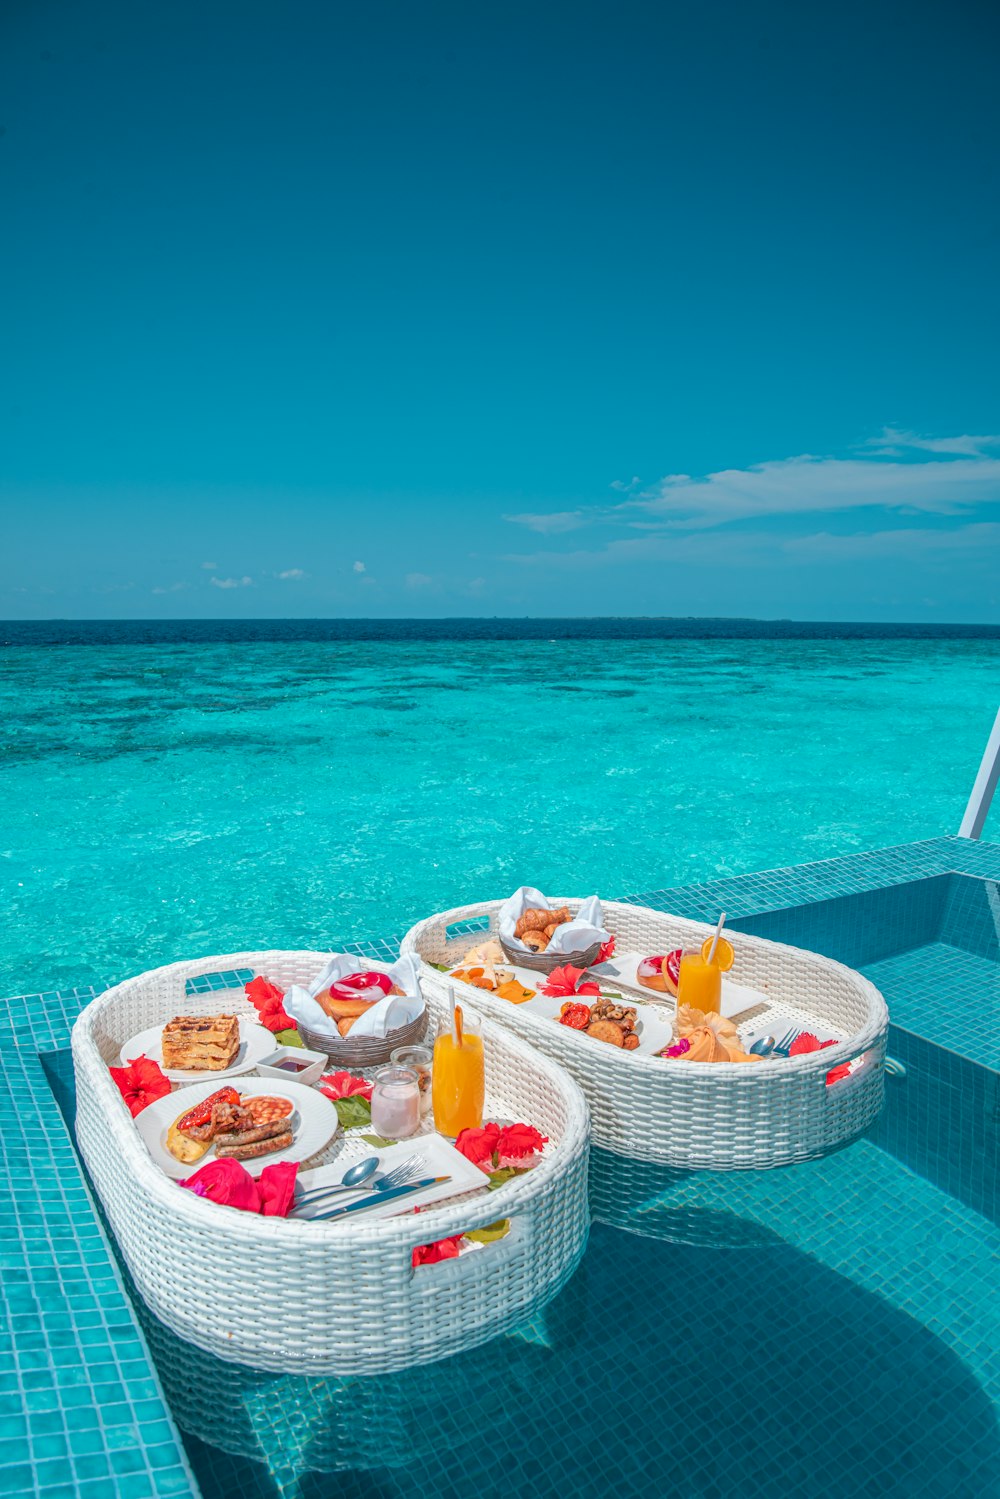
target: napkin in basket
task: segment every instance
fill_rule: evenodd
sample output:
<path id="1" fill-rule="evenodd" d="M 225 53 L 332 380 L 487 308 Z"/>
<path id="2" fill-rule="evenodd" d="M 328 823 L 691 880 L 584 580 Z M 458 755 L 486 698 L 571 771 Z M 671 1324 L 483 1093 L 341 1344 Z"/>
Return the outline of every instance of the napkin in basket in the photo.
<path id="1" fill-rule="evenodd" d="M 384 1038 L 389 1032 L 416 1021 L 426 1005 L 419 987 L 419 959 L 414 955 L 403 956 L 386 971 L 394 985 L 404 991 L 401 996 L 390 995 L 376 1003 L 356 1019 L 347 1037 L 341 1037 L 336 1024 L 317 1003 L 315 996 L 332 985 L 365 970 L 365 960 L 355 955 L 335 955 L 308 988 L 297 985 L 290 986 L 284 997 L 284 1008 L 297 1024 L 327 1038 L 335 1045 L 363 1037 Z"/>
<path id="2" fill-rule="evenodd" d="M 575 917 L 557 927 L 545 950 L 547 955 L 558 953 L 569 955 L 578 953 L 598 942 L 605 943 L 609 938 L 609 933 L 604 929 L 602 909 L 598 898 L 595 894 L 584 901 Z M 527 908 L 556 908 L 539 890 L 531 887 L 520 887 L 500 908 L 498 914 L 498 927 L 500 935 L 512 948 L 530 952 L 529 948 L 514 935 L 516 923 Z"/>

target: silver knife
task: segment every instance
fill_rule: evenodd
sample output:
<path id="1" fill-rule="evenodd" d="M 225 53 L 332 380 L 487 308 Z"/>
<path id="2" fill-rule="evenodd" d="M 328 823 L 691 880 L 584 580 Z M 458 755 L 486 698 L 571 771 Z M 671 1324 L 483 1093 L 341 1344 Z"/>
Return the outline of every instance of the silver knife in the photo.
<path id="1" fill-rule="evenodd" d="M 351 1203 L 324 1212 L 312 1214 L 307 1221 L 325 1220 L 367 1209 L 413 1192 L 449 1182 L 451 1177 L 447 1175 L 421 1180 L 394 1188 L 374 1193 Z"/>

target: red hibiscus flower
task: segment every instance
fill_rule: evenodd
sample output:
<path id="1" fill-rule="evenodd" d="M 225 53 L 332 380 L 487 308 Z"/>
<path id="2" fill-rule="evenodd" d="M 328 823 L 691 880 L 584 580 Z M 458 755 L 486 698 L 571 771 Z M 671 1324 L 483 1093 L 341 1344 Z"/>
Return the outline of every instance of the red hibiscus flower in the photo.
<path id="1" fill-rule="evenodd" d="M 480 1129 L 467 1129 L 462 1131 L 456 1141 L 456 1148 L 473 1163 L 488 1174 L 495 1170 L 511 1167 L 519 1171 L 529 1169 L 534 1163 L 533 1158 L 548 1141 L 534 1128 L 522 1123 L 511 1124 L 502 1128 L 493 1121 Z"/>
<path id="2" fill-rule="evenodd" d="M 137 1058 L 126 1067 L 108 1069 L 133 1117 L 157 1099 L 171 1092 L 171 1084 L 157 1063 L 143 1055 Z"/>
<path id="3" fill-rule="evenodd" d="M 554 969 L 547 980 L 541 987 L 541 992 L 553 997 L 570 997 L 576 995 L 600 995 L 600 988 L 596 982 L 581 982 L 586 971 L 568 964 Z"/>
<path id="4" fill-rule="evenodd" d="M 357 1095 L 370 1102 L 373 1090 L 373 1084 L 353 1075 L 346 1071 L 341 1071 L 321 1077 L 318 1087 L 332 1101 Z"/>
<path id="5" fill-rule="evenodd" d="M 493 1167 L 493 1159 L 501 1134 L 499 1126 L 493 1121 L 482 1128 L 476 1129 L 467 1128 L 461 1131 L 455 1142 L 456 1148 L 474 1164 L 489 1172 Z"/>
<path id="6" fill-rule="evenodd" d="M 458 1257 L 462 1235 L 458 1235 L 439 1240 L 429 1244 L 415 1247 L 412 1252 L 412 1265 L 416 1267 Z"/>
<path id="7" fill-rule="evenodd" d="M 838 1044 L 834 1039 L 821 1042 L 812 1033 L 802 1032 L 789 1047 L 788 1056 L 811 1053 Z M 850 1074 L 850 1065 L 845 1063 L 834 1068 L 826 1075 L 826 1082 L 828 1086 Z"/>
<path id="8" fill-rule="evenodd" d="M 547 1141 L 547 1137 L 543 1137 L 538 1130 L 523 1123 L 514 1123 L 501 1129 L 497 1148 L 501 1155 L 517 1158 L 527 1156 L 541 1150 Z"/>
<path id="9" fill-rule="evenodd" d="M 245 985 L 245 991 L 248 998 L 257 1010 L 260 1023 L 267 1029 L 273 1033 L 297 1028 L 297 1022 L 285 1012 L 283 1005 L 284 991 L 262 976 L 258 976 Z"/>
<path id="10" fill-rule="evenodd" d="M 613 935 L 605 942 L 600 947 L 597 963 L 603 963 L 609 960 L 615 952 L 616 940 Z"/>
<path id="11" fill-rule="evenodd" d="M 535 1158 L 547 1142 L 547 1137 L 543 1137 L 535 1128 L 521 1123 L 507 1126 L 501 1130 L 496 1153 L 496 1161 L 498 1169 L 513 1167 L 520 1169 L 526 1169 L 535 1164 Z"/>

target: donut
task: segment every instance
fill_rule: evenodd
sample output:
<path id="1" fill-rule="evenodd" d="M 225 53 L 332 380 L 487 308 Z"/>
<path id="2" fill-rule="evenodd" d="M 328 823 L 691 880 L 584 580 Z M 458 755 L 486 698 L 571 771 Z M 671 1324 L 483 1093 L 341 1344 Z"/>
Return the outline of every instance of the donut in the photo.
<path id="1" fill-rule="evenodd" d="M 320 992 L 316 997 L 316 1001 L 329 1017 L 336 1020 L 345 1019 L 356 1019 L 367 1011 L 375 1001 L 370 999 L 337 997 L 332 988 Z"/>
<path id="2" fill-rule="evenodd" d="M 637 983 L 656 991 L 676 996 L 678 991 L 679 969 L 681 950 L 679 949 L 664 956 L 653 956 L 641 960 L 637 967 Z"/>

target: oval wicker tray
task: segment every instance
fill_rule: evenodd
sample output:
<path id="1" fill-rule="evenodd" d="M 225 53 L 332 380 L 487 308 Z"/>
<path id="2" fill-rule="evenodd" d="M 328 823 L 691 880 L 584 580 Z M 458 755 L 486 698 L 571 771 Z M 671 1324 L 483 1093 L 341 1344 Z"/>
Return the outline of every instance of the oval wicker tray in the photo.
<path id="1" fill-rule="evenodd" d="M 735 952 L 734 981 L 763 992 L 781 1014 L 804 1029 L 823 1025 L 846 1038 L 826 1050 L 757 1064 L 690 1064 L 617 1049 L 534 1012 L 530 1003 L 513 1005 L 483 990 L 474 989 L 476 1007 L 562 1065 L 578 1081 L 591 1108 L 593 1142 L 621 1156 L 678 1168 L 727 1170 L 769 1168 L 822 1155 L 865 1129 L 879 1113 L 883 1097 L 883 1064 L 888 1016 L 882 996 L 865 977 L 827 958 L 730 930 L 727 934 Z M 496 935 L 499 900 L 440 913 L 416 925 L 405 937 L 401 952 L 416 952 L 422 959 L 421 982 L 425 994 L 443 994 L 449 986 L 466 987 L 432 964 L 452 966 L 462 959 L 471 938 L 448 935 L 452 926 L 488 917 L 491 937 Z M 604 919 L 621 952 L 660 953 L 701 944 L 714 928 L 639 906 L 604 902 Z M 839 1063 L 858 1062 L 850 1076 L 826 1087 L 826 1075 Z M 559 897 L 574 913 L 583 902 Z M 674 1002 L 664 995 L 664 1015 L 671 1014 Z"/>
<path id="2" fill-rule="evenodd" d="M 77 1088 L 78 1144 L 127 1267 L 149 1309 L 182 1338 L 211 1354 L 258 1369 L 307 1375 L 371 1376 L 466 1351 L 531 1319 L 565 1284 L 583 1255 L 588 1231 L 587 1182 L 590 1119 L 580 1090 L 562 1070 L 503 1029 L 484 1021 L 487 1117 L 533 1123 L 550 1142 L 533 1170 L 493 1191 L 474 1191 L 412 1213 L 376 1221 L 361 1214 L 338 1223 L 264 1217 L 216 1205 L 182 1189 L 155 1166 L 109 1073 L 125 1040 L 178 1014 L 256 1013 L 248 1001 L 229 993 L 187 993 L 187 980 L 249 967 L 282 985 L 308 984 L 327 962 L 328 953 L 271 951 L 232 954 L 155 969 L 108 990 L 84 1009 L 73 1028 L 72 1045 Z M 413 1247 L 490 1224 L 505 1216 L 512 1221 L 507 1238 L 440 1264 L 413 1268 Z M 370 1153 L 359 1131 L 342 1130 L 309 1167 Z M 446 1017 L 444 1001 L 428 995 L 428 1019 L 435 1025 Z M 461 1316 L 443 1315 L 441 1306 L 461 1306 Z"/>

